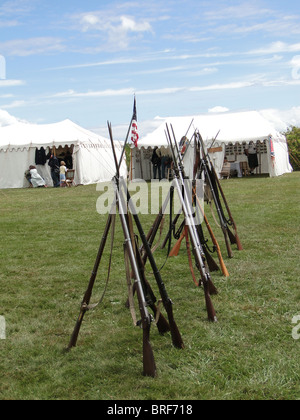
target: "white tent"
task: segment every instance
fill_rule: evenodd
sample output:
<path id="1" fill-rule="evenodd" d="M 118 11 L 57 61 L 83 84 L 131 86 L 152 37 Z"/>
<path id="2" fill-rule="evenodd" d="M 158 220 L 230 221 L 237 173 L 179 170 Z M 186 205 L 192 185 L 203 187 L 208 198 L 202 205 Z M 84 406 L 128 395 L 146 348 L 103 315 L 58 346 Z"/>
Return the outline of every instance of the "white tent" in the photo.
<path id="1" fill-rule="evenodd" d="M 40 174 L 49 186 L 53 185 L 48 164 L 48 162 L 44 165 L 36 165 L 35 160 L 36 150 L 43 148 L 47 151 L 52 151 L 54 146 L 56 150 L 67 146 L 72 148 L 73 168 L 75 171 L 75 183 L 84 185 L 110 181 L 116 172 L 111 145 L 109 140 L 99 136 L 94 133 L 79 126 L 68 119 L 58 123 L 43 125 L 39 125 L 24 123 L 19 123 L 0 128 L 0 188 L 20 188 L 27 187 L 28 183 L 24 176 L 25 171 L 32 165 L 36 166 Z M 121 155 L 121 144 L 116 142 L 115 144 L 118 157 Z M 121 172 L 123 176 L 127 175 L 125 160 Z"/>
<path id="2" fill-rule="evenodd" d="M 138 149 L 134 149 L 132 168 L 133 178 L 151 179 L 152 175 L 152 170 L 150 161 L 153 148 L 157 146 L 161 151 L 162 155 L 169 154 L 167 138 L 165 134 L 166 122 L 170 128 L 172 126 L 178 143 L 184 135 L 191 139 L 195 129 L 199 131 L 208 149 L 212 144 L 213 139 L 217 136 L 217 140 L 213 143 L 213 150 L 210 154 L 212 160 L 218 173 L 221 171 L 225 156 L 231 161 L 238 162 L 248 161 L 244 151 L 245 145 L 253 141 L 257 144 L 259 159 L 259 167 L 256 173 L 263 174 L 268 174 L 271 176 L 277 176 L 293 171 L 289 161 L 288 149 L 286 138 L 281 134 L 257 111 L 251 111 L 249 112 L 210 114 L 186 117 L 172 117 L 162 120 L 162 124 L 154 131 L 139 141 Z M 190 150 L 185 159 L 185 168 L 188 175 L 191 176 L 193 164 L 193 154 Z M 271 144 L 274 148 L 275 158 L 271 153 Z"/>

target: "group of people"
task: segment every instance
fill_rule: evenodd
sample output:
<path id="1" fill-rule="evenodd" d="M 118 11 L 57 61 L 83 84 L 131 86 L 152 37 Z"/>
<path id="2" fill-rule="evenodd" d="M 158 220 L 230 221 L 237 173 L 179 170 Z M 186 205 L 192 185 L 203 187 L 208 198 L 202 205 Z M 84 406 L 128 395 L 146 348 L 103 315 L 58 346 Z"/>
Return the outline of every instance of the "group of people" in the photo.
<path id="1" fill-rule="evenodd" d="M 57 157 L 52 154 L 51 153 L 50 158 L 48 164 L 50 167 L 51 171 L 51 175 L 53 182 L 54 188 L 62 187 L 66 187 L 67 186 L 66 181 L 66 175 L 68 170 L 66 166 L 66 164 L 63 160 L 59 165 L 59 161 Z"/>
<path id="2" fill-rule="evenodd" d="M 151 160 L 153 167 L 153 179 L 156 179 L 158 173 L 159 180 L 164 179 L 166 174 L 165 173 L 166 169 L 170 169 L 172 165 L 172 161 L 173 162 L 171 157 L 167 155 L 162 156 L 160 151 L 159 151 L 157 146 L 156 146 L 153 151 L 152 155 Z M 185 136 L 180 140 L 179 147 L 181 155 L 184 155 L 188 144 L 189 142 L 186 136 Z"/>
<path id="3" fill-rule="evenodd" d="M 157 179 L 156 178 L 158 174 L 159 181 L 160 180 L 165 178 L 165 173 L 166 169 L 170 169 L 171 167 L 172 159 L 168 156 L 161 156 L 160 152 L 158 151 L 158 147 L 155 147 L 152 154 L 151 160 L 153 167 L 153 179 Z"/>
<path id="4" fill-rule="evenodd" d="M 68 170 L 64 161 L 59 162 L 56 156 L 50 154 L 47 156 L 49 160 L 48 164 L 50 168 L 54 188 L 67 187 L 66 176 Z M 45 181 L 41 175 L 38 172 L 35 166 L 31 165 L 27 171 L 25 172 L 25 176 L 29 183 L 31 188 L 46 188 L 47 186 Z"/>
<path id="5" fill-rule="evenodd" d="M 155 147 L 152 154 L 151 160 L 153 167 L 153 179 L 156 179 L 157 175 L 158 175 L 159 180 L 165 178 L 165 170 L 171 168 L 172 160 L 169 156 L 161 156 L 161 154 L 157 147 Z M 248 159 L 248 162 L 251 174 L 254 175 L 255 169 L 259 166 L 257 152 L 256 144 L 253 142 L 249 142 L 251 143 L 245 146 L 244 152 Z M 184 154 L 187 143 L 187 138 L 183 137 L 179 145 L 181 154 Z M 225 156 L 224 164 L 228 163 L 227 162 L 227 158 Z"/>

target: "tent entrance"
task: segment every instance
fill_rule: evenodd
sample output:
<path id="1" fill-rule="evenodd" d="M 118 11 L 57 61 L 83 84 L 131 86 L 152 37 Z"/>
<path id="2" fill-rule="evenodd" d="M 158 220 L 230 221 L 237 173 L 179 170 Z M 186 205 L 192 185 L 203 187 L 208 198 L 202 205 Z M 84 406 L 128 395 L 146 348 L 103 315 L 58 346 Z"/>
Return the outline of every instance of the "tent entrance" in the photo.
<path id="1" fill-rule="evenodd" d="M 258 166 L 254 172 L 256 175 L 267 174 L 269 173 L 268 158 L 268 152 L 267 139 L 262 141 L 258 140 L 257 142 L 252 142 L 256 148 L 256 152 L 258 160 Z M 247 143 L 243 142 L 241 143 L 230 143 L 226 145 L 225 150 L 225 156 L 229 162 L 248 162 L 247 156 L 245 152 L 246 151 Z"/>
<path id="2" fill-rule="evenodd" d="M 54 149 L 52 153 L 58 158 L 59 162 L 63 161 L 66 163 L 66 167 L 69 169 L 74 169 L 73 166 L 73 157 L 74 145 L 70 145 L 72 146 L 60 146 L 56 148 L 57 147 L 52 148 Z"/>

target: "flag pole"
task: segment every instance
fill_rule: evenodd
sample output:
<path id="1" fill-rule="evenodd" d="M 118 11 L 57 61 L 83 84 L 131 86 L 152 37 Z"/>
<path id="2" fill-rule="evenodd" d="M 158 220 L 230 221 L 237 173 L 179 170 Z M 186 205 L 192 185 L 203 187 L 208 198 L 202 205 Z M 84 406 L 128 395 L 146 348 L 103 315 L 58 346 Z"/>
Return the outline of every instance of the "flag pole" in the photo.
<path id="1" fill-rule="evenodd" d="M 132 132 L 131 130 L 132 135 L 131 140 L 135 147 L 136 148 L 138 147 L 138 143 L 139 137 L 137 126 L 137 119 L 136 100 L 136 96 L 134 93 L 134 102 L 133 111 L 132 122 L 131 127 L 132 125 Z M 130 153 L 130 178 L 132 181 L 133 177 L 133 155 L 132 148 L 131 146 Z"/>

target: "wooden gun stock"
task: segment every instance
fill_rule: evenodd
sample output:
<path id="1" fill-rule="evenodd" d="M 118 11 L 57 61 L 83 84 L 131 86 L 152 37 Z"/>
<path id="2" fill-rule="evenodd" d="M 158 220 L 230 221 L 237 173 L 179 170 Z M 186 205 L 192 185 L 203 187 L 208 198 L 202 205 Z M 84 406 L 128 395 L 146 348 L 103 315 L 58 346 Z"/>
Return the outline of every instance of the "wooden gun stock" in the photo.
<path id="1" fill-rule="evenodd" d="M 215 310 L 211 300 L 209 289 L 209 286 L 210 282 L 206 282 L 208 281 L 204 282 L 203 283 L 205 297 L 206 305 L 208 316 L 209 321 L 213 322 L 217 322 L 217 319 Z"/>
<path id="2" fill-rule="evenodd" d="M 150 341 L 150 328 L 151 324 L 149 323 L 147 319 L 146 319 L 142 321 L 143 335 L 143 374 L 144 376 L 155 377 L 157 372 L 156 367 L 154 356 L 152 348 Z"/>
<path id="3" fill-rule="evenodd" d="M 180 237 L 172 249 L 169 255 L 169 257 L 171 257 L 178 256 L 181 246 L 181 244 L 186 235 L 185 228 L 184 230 Z"/>

